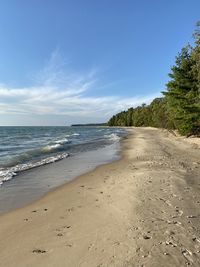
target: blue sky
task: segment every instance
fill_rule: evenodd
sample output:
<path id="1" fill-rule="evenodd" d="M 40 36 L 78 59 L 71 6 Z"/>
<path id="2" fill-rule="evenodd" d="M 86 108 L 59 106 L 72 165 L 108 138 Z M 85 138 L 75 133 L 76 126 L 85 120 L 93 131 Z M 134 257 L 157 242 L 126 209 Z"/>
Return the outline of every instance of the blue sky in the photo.
<path id="1" fill-rule="evenodd" d="M 194 30 L 196 21 L 200 19 L 200 0 L 100 0 L 28 0 L 1 0 L 0 6 L 0 125 L 68 125 L 72 123 L 103 122 L 117 112 L 144 103 L 148 103 L 165 89 L 165 85 L 168 80 L 168 74 L 177 54 L 183 46 L 192 41 L 192 34 Z"/>

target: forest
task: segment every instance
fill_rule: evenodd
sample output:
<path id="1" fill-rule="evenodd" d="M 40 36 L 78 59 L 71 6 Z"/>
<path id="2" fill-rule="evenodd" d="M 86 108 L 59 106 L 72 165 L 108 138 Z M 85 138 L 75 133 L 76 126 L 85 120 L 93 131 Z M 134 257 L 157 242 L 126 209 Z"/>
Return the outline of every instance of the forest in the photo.
<path id="1" fill-rule="evenodd" d="M 159 98 L 155 98 L 149 105 L 143 104 L 135 108 L 130 108 L 126 111 L 123 111 L 113 116 L 108 122 L 108 126 L 134 126 L 138 127 L 143 126 L 147 126 L 170 129 L 176 129 L 182 135 L 188 136 L 195 135 L 200 136 L 200 22 L 197 22 L 196 28 L 193 34 L 194 41 L 194 45 L 188 44 L 182 48 L 181 52 L 177 56 L 174 64 L 169 75 L 169 80 L 166 85 L 166 89 L 162 92 L 163 96 Z"/>

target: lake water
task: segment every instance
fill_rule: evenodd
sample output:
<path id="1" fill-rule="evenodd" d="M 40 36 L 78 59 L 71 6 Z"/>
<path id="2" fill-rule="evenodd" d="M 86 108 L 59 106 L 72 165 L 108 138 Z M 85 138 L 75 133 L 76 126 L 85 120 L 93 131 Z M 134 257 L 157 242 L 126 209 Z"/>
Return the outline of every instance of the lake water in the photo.
<path id="1" fill-rule="evenodd" d="M 119 158 L 120 142 L 121 138 L 127 135 L 126 130 L 121 128 L 95 127 L 0 127 L 0 212 L 4 212 L 27 204 L 43 195 L 47 192 L 60 185 L 71 180 L 77 176 L 93 169 L 97 166 L 117 159 Z"/>

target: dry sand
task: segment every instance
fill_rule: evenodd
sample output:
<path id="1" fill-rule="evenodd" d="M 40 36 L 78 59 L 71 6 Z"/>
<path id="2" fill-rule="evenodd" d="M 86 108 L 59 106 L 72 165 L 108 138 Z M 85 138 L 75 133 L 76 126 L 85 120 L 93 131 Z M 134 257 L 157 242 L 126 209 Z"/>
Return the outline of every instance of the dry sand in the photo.
<path id="1" fill-rule="evenodd" d="M 200 151 L 197 145 L 187 142 L 182 138 L 174 136 L 165 131 L 149 128 L 134 128 L 124 143 L 123 156 L 121 160 L 99 167 L 94 171 L 84 175 L 48 194 L 40 200 L 24 208 L 0 216 L 0 266 L 5 267 L 51 266 L 62 267 L 98 267 L 159 266 L 183 266 L 187 265 L 200 266 Z"/>

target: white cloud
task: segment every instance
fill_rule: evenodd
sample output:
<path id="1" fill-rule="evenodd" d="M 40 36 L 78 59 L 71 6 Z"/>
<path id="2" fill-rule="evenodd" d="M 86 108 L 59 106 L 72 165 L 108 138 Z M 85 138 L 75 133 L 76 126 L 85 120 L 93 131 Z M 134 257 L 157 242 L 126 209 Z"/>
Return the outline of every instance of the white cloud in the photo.
<path id="1" fill-rule="evenodd" d="M 19 88 L 12 89 L 8 88 L 0 88 L 0 99 L 4 99 L 4 102 L 0 101 L 0 113 L 14 113 L 47 114 L 51 115 L 52 114 L 72 115 L 87 116 L 87 115 L 91 116 L 91 111 L 94 115 L 102 116 L 102 118 L 124 109 L 144 103 L 150 102 L 155 96 L 139 97 L 127 98 L 123 98 L 115 96 L 101 97 L 86 97 L 82 91 L 82 89 L 77 89 L 67 88 L 64 90 L 60 90 L 59 88 L 33 87 L 21 89 Z M 86 92 L 85 88 L 89 86 L 87 84 L 82 87 Z M 11 103 L 8 102 L 12 99 Z"/>
<path id="2" fill-rule="evenodd" d="M 87 122 L 87 118 L 94 121 L 105 121 L 115 113 L 133 106 L 133 107 L 144 103 L 148 103 L 157 95 L 152 95 L 144 97 L 140 97 L 124 98 L 112 95 L 103 97 L 86 96 L 86 92 L 95 88 L 97 79 L 96 78 L 96 70 L 93 70 L 86 74 L 82 75 L 71 72 L 66 69 L 67 64 L 62 61 L 58 49 L 52 53 L 50 60 L 47 65 L 36 77 L 37 85 L 27 88 L 9 88 L 5 86 L 0 86 L 0 111 L 1 117 L 6 114 L 20 117 L 24 115 L 29 116 L 63 116 L 63 123 L 66 123 L 68 117 L 77 119 L 81 122 Z M 0 123 L 3 123 L 1 119 Z"/>

